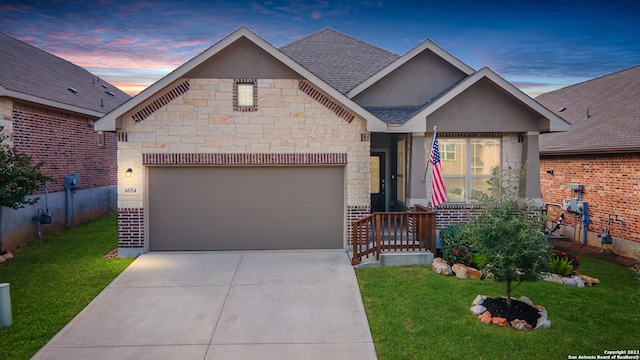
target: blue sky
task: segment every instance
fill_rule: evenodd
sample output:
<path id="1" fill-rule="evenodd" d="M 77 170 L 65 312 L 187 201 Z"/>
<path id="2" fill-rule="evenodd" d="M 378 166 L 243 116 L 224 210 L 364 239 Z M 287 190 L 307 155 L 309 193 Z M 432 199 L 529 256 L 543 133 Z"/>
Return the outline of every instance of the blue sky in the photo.
<path id="1" fill-rule="evenodd" d="M 368 1 L 299 0 L 285 1 L 212 1 L 98 0 L 90 1 L 0 1 L 0 31 L 84 67 L 127 92 L 135 94 L 243 25 L 277 47 L 326 27 L 332 28 L 398 54 L 403 54 L 425 39 L 430 39 L 461 60 L 477 70 L 487 66 L 531 96 L 639 65 L 640 61 L 640 4 L 637 0 L 476 1 Z"/>

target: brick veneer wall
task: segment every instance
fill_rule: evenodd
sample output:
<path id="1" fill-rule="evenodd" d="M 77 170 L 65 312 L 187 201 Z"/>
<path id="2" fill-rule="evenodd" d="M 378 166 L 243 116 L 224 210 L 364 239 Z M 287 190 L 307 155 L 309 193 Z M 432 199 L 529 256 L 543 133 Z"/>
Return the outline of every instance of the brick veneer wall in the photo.
<path id="1" fill-rule="evenodd" d="M 118 208 L 118 231 L 119 247 L 126 248 L 140 248 L 144 243 L 144 212 L 142 208 Z"/>
<path id="2" fill-rule="evenodd" d="M 607 216 L 612 214 L 624 219 L 625 225 L 618 222 L 612 222 L 610 232 L 613 237 L 640 243 L 640 153 L 624 154 L 583 155 L 567 156 L 542 156 L 540 173 L 543 202 L 562 204 L 562 200 L 577 196 L 568 187 L 569 183 L 585 185 L 582 200 L 589 202 L 589 214 L 591 223 L 588 227 L 589 231 L 600 233 L 603 227 L 607 227 Z M 550 207 L 549 220 L 556 220 L 561 209 L 557 207 Z M 573 227 L 575 217 L 571 214 L 565 217 L 565 224 Z M 545 172 L 551 169 L 555 170 L 552 175 Z"/>
<path id="3" fill-rule="evenodd" d="M 469 222 L 472 210 L 480 208 L 478 204 L 456 203 L 446 203 L 436 207 L 436 226 L 438 230 L 445 228 L 448 226 L 460 223 L 465 223 Z"/>
<path id="4" fill-rule="evenodd" d="M 94 131 L 92 122 L 95 118 L 67 113 L 46 108 L 18 103 L 14 103 L 12 115 L 13 119 L 13 134 L 12 138 L 15 152 L 33 156 L 34 163 L 45 162 L 41 171 L 52 178 L 48 185 L 49 192 L 64 191 L 64 177 L 72 173 L 81 173 L 81 188 L 89 188 L 113 185 L 117 184 L 116 167 L 116 135 L 112 133 L 104 133 L 105 139 L 104 146 L 98 146 L 98 133 Z"/>

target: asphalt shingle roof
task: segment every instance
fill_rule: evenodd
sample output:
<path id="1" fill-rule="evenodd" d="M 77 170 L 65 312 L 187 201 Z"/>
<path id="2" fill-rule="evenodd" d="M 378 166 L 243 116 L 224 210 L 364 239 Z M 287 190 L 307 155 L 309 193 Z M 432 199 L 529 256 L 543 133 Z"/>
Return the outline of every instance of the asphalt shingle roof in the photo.
<path id="1" fill-rule="evenodd" d="M 352 89 L 400 57 L 396 54 L 330 28 L 326 28 L 282 46 L 279 50 L 307 69 L 334 88 L 344 94 Z"/>
<path id="2" fill-rule="evenodd" d="M 571 123 L 568 132 L 563 132 L 544 134 L 540 136 L 539 145 L 541 153 L 584 153 L 630 151 L 640 151 L 640 66 L 632 68 L 574 85 L 538 96 L 536 100 L 558 115 Z M 561 108 L 567 108 L 560 113 Z"/>
<path id="3" fill-rule="evenodd" d="M 56 56 L 0 32 L 0 85 L 9 90 L 68 105 L 105 114 L 128 100 L 130 96 L 114 86 L 92 74 L 83 68 Z M 72 93 L 68 88 L 77 89 L 77 94 Z M 111 92 L 114 96 L 110 95 L 106 92 Z"/>

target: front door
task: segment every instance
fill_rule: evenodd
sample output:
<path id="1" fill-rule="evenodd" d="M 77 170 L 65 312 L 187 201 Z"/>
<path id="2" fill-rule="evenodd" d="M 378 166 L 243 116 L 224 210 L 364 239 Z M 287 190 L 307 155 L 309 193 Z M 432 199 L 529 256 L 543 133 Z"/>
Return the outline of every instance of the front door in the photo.
<path id="1" fill-rule="evenodd" d="M 370 183 L 371 203 L 371 212 L 385 212 L 385 153 L 371 153 L 370 158 L 370 165 L 371 179 Z"/>

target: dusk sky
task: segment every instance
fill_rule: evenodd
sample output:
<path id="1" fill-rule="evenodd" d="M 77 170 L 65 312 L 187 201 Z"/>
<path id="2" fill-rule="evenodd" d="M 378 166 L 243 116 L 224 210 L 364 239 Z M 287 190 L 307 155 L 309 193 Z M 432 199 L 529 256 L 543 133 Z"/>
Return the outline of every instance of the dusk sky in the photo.
<path id="1" fill-rule="evenodd" d="M 145 88 L 243 25 L 277 47 L 326 27 L 332 28 L 401 55 L 426 39 L 431 40 L 476 70 L 487 66 L 531 96 L 629 68 L 640 64 L 640 1 L 634 0 L 480 1 L 368 1 L 299 0 L 289 1 L 178 1 L 98 0 L 90 1 L 23 0 L 0 3 L 0 31 L 79 65 L 133 95 Z"/>

